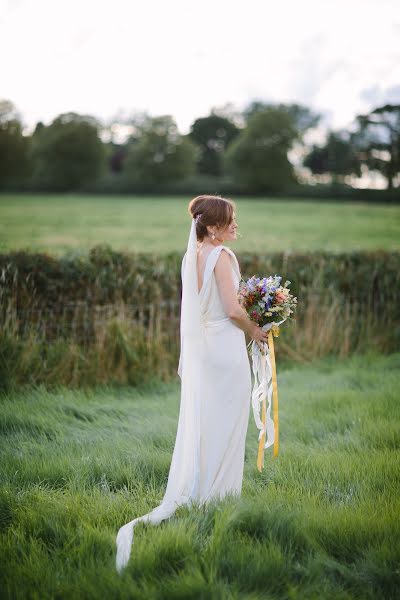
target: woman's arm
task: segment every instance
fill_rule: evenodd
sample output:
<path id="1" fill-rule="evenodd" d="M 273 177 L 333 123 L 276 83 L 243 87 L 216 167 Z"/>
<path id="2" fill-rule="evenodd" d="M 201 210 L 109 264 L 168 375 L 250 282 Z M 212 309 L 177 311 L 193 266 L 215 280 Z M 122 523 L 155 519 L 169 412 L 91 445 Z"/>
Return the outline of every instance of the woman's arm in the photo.
<path id="1" fill-rule="evenodd" d="M 236 289 L 232 275 L 231 257 L 227 252 L 221 251 L 215 265 L 215 275 L 218 288 L 223 306 L 226 313 L 235 324 L 258 343 L 267 341 L 268 334 L 258 326 L 255 322 L 251 320 L 244 308 L 239 304 Z"/>

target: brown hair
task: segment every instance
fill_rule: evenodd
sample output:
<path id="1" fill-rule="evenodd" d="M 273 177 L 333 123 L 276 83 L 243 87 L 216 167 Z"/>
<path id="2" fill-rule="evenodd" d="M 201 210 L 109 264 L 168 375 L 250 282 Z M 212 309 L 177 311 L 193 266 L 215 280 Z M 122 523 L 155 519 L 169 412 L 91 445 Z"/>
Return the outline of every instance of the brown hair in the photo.
<path id="1" fill-rule="evenodd" d="M 216 226 L 219 228 L 223 228 L 227 226 L 232 222 L 235 209 L 235 203 L 231 200 L 220 196 L 210 195 L 199 195 L 191 200 L 188 207 L 188 212 L 193 218 L 200 214 L 199 218 L 196 225 L 196 232 L 197 240 L 201 241 L 208 235 L 207 226 Z"/>

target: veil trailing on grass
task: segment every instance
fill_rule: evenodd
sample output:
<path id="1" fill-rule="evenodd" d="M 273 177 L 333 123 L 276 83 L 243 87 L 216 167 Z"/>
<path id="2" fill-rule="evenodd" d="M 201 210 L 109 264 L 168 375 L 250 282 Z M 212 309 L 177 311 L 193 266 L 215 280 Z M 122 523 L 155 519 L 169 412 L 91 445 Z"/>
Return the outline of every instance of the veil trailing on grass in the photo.
<path id="1" fill-rule="evenodd" d="M 182 283 L 182 294 L 180 328 L 181 345 L 178 371 L 181 381 L 181 394 L 179 418 L 175 443 L 166 490 L 161 504 L 145 515 L 135 518 L 120 528 L 116 538 L 117 553 L 116 558 L 116 569 L 121 573 L 130 558 L 134 525 L 140 521 L 148 522 L 154 525 L 171 516 L 179 506 L 198 500 L 200 464 L 200 388 L 199 383 L 201 378 L 200 371 L 203 353 L 204 332 L 199 298 L 197 274 L 197 252 L 196 219 L 193 217 L 186 252 L 182 261 L 181 273 Z"/>

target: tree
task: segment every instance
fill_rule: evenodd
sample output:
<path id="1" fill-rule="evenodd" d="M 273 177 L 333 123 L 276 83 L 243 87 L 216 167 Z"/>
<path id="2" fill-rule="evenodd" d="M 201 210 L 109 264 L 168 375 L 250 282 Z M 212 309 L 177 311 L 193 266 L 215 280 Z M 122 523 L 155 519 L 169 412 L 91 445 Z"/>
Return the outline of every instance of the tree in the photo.
<path id="1" fill-rule="evenodd" d="M 103 122 L 101 132 L 101 137 L 106 146 L 107 152 L 107 163 L 112 174 L 117 175 L 123 172 L 124 168 L 124 162 L 128 154 L 128 150 L 134 143 L 140 139 L 142 125 L 149 120 L 149 114 L 145 111 L 137 111 L 133 113 L 120 109 L 115 115 Z"/>
<path id="2" fill-rule="evenodd" d="M 201 153 L 197 164 L 197 168 L 200 173 L 212 175 L 221 175 L 223 163 L 223 154 L 231 142 L 239 134 L 239 130 L 229 119 L 213 114 L 207 116 L 207 117 L 196 119 L 192 125 L 189 135 L 190 139 L 199 146 Z"/>
<path id="3" fill-rule="evenodd" d="M 231 144 L 226 153 L 226 167 L 237 181 L 244 184 L 250 191 L 257 192 L 282 190 L 290 183 L 295 181 L 294 170 L 288 159 L 287 154 L 293 142 L 297 138 L 298 133 L 292 118 L 287 112 L 272 107 L 255 113 L 248 118 L 247 126 Z"/>
<path id="4" fill-rule="evenodd" d="M 373 110 L 371 113 L 364 115 L 357 115 L 356 120 L 358 128 L 356 139 L 363 161 L 370 169 L 380 171 L 387 179 L 387 189 L 393 189 L 393 180 L 400 171 L 400 104 L 395 105 L 387 104 Z"/>
<path id="5" fill-rule="evenodd" d="M 361 177 L 361 163 L 351 135 L 344 131 L 334 132 L 329 132 L 326 144 L 322 147 L 314 145 L 304 161 L 304 166 L 310 169 L 313 174 L 331 174 L 334 182 L 342 181 L 346 175 L 354 174 Z"/>
<path id="6" fill-rule="evenodd" d="M 0 188 L 13 183 L 18 185 L 24 183 L 29 174 L 29 138 L 23 135 L 21 121 L 13 103 L 7 100 L 0 100 Z"/>
<path id="7" fill-rule="evenodd" d="M 195 166 L 199 151 L 188 137 L 180 135 L 173 119 L 170 115 L 163 115 L 158 117 L 150 117 L 137 126 L 134 138 L 129 146 L 128 155 L 124 163 L 124 171 L 129 181 L 140 184 L 159 184 L 183 179 L 195 171 Z"/>
<path id="8" fill-rule="evenodd" d="M 78 189 L 83 185 L 92 181 L 100 174 L 104 166 L 105 158 L 105 151 L 104 146 L 98 135 L 99 124 L 97 120 L 90 116 L 73 113 L 65 113 L 60 115 L 48 126 L 38 123 L 32 138 L 32 153 L 34 164 L 33 185 L 41 189 L 68 190 Z"/>
<path id="9" fill-rule="evenodd" d="M 255 114 L 270 109 L 275 109 L 287 113 L 291 118 L 298 132 L 298 138 L 300 141 L 306 131 L 317 126 L 321 118 L 321 115 L 312 111 L 307 107 L 294 103 L 284 104 L 286 103 L 265 103 L 261 101 L 252 101 L 245 109 L 243 112 L 246 121 Z"/>

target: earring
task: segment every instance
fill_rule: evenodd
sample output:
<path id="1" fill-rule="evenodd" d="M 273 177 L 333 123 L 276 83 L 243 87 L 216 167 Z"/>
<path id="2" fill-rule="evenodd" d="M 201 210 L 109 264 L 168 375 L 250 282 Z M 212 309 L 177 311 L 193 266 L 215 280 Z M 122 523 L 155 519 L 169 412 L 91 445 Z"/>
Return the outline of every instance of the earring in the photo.
<path id="1" fill-rule="evenodd" d="M 213 232 L 211 238 L 212 236 L 212 240 L 216 239 L 215 238 L 215 234 Z"/>

